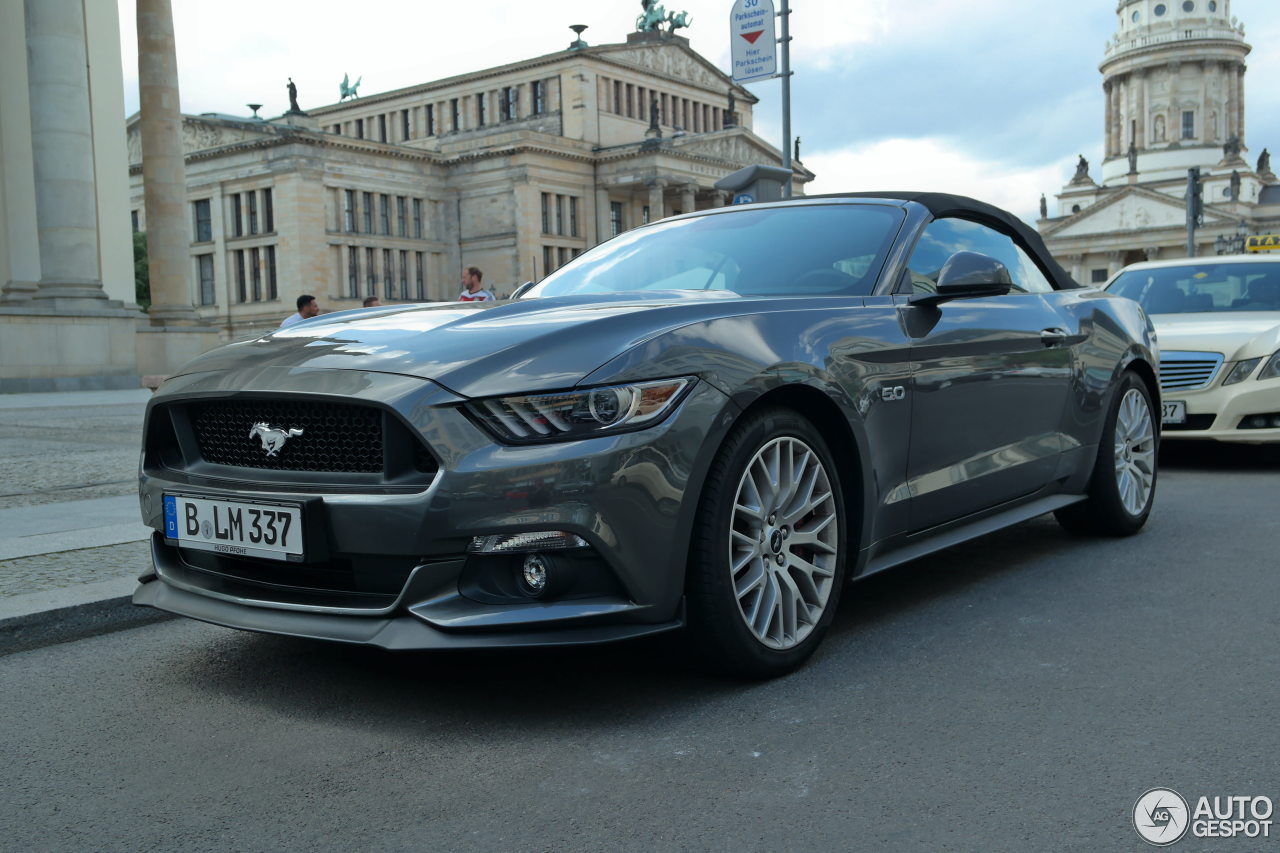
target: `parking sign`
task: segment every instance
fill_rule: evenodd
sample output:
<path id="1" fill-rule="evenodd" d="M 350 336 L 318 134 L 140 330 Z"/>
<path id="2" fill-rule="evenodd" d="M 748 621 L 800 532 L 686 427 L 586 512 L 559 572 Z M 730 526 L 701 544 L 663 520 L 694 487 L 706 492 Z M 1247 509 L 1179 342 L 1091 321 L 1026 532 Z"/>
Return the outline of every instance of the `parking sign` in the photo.
<path id="1" fill-rule="evenodd" d="M 737 84 L 777 76 L 777 41 L 775 33 L 775 10 L 772 0 L 736 0 L 730 12 L 730 30 L 732 77 Z"/>

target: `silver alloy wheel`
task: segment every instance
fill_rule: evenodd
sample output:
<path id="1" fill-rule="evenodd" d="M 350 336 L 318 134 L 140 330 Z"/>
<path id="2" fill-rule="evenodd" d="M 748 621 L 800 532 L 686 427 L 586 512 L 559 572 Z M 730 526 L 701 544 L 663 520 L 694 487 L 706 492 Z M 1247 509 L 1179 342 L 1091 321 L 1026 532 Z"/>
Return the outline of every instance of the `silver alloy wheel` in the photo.
<path id="1" fill-rule="evenodd" d="M 791 436 L 771 440 L 756 452 L 742 475 L 735 496 L 729 541 L 730 568 L 740 614 L 755 637 L 768 648 L 783 650 L 795 647 L 811 633 L 823 615 L 834 583 L 838 553 L 838 523 L 835 499 L 826 468 L 817 453 L 804 442 Z"/>
<path id="2" fill-rule="evenodd" d="M 1130 388 L 1122 398 L 1117 414 L 1114 436 L 1116 484 L 1123 507 L 1131 516 L 1138 516 L 1145 510 L 1149 502 L 1155 477 L 1155 436 L 1150 408 L 1146 398 L 1136 389 Z"/>

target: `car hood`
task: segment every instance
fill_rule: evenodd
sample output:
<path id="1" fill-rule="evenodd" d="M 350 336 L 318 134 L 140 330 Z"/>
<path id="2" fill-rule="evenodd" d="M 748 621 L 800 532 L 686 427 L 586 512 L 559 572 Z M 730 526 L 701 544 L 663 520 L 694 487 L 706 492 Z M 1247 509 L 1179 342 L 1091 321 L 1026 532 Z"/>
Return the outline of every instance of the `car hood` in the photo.
<path id="1" fill-rule="evenodd" d="M 486 303 L 432 305 L 347 311 L 318 317 L 255 339 L 227 345 L 204 354 L 182 368 L 178 374 L 273 367 L 313 369 L 350 369 L 408 375 L 429 379 L 458 394 L 473 397 L 572 387 L 603 363 L 657 335 L 693 323 L 760 309 L 759 298 L 746 299 L 724 292 L 667 292 L 642 294 L 598 294 Z"/>
<path id="2" fill-rule="evenodd" d="M 1157 332 L 1160 350 L 1167 351 L 1217 352 L 1223 354 L 1226 360 L 1231 361 L 1269 355 L 1280 348 L 1280 312 L 1236 312 L 1232 313 L 1218 313 L 1150 315 Z"/>

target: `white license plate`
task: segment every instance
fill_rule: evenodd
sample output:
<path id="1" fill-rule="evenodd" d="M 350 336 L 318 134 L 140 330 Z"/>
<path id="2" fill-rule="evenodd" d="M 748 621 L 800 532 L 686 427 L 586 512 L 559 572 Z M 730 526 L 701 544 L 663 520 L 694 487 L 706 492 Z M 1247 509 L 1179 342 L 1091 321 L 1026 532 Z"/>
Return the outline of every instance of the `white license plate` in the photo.
<path id="1" fill-rule="evenodd" d="M 1162 423 L 1167 424 L 1182 424 L 1186 422 L 1186 407 L 1184 401 L 1162 401 Z"/>
<path id="2" fill-rule="evenodd" d="M 179 546 L 235 555 L 281 560 L 301 560 L 303 555 L 302 511 L 299 506 L 268 503 L 215 500 L 176 495 L 164 495 L 165 536 L 178 542 Z"/>

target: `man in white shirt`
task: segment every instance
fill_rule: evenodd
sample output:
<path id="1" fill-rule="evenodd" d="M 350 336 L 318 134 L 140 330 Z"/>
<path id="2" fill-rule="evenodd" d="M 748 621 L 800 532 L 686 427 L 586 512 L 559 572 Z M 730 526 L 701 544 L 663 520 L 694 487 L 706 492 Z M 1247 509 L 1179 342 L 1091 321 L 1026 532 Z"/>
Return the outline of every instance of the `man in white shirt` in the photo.
<path id="1" fill-rule="evenodd" d="M 320 312 L 320 308 L 318 302 L 314 296 L 305 294 L 297 298 L 297 313 L 286 318 L 281 324 L 279 328 L 283 329 L 303 320 L 317 316 Z"/>
<path id="2" fill-rule="evenodd" d="M 478 267 L 470 266 L 462 271 L 462 284 L 464 288 L 459 297 L 459 301 L 467 302 L 476 301 L 490 301 L 496 298 L 492 292 L 481 287 L 482 272 Z"/>

